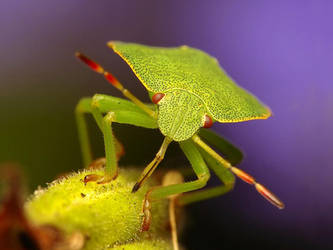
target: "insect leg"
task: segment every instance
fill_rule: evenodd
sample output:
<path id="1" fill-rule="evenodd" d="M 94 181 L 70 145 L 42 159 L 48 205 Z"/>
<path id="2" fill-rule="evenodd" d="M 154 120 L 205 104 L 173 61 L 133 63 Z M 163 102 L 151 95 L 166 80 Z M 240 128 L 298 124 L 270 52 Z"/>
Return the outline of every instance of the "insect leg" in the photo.
<path id="1" fill-rule="evenodd" d="M 95 181 L 100 184 L 108 182 L 117 177 L 118 173 L 118 168 L 116 155 L 115 140 L 113 134 L 111 125 L 114 120 L 114 116 L 115 116 L 114 112 L 110 111 L 103 118 L 103 114 L 98 107 L 99 103 L 93 100 L 91 103 L 91 111 L 97 123 L 103 134 L 104 138 L 105 154 L 106 160 L 105 169 L 105 173 L 103 177 L 98 175 L 92 174 L 85 176 L 84 181 L 85 184 L 91 181 Z"/>
<path id="2" fill-rule="evenodd" d="M 224 167 L 228 169 L 238 177 L 249 184 L 254 185 L 257 191 L 266 199 L 271 203 L 280 209 L 284 209 L 284 205 L 282 201 L 270 191 L 265 187 L 259 183 L 251 176 L 245 172 L 233 166 L 227 161 L 224 159 L 211 148 L 204 142 L 201 139 L 198 135 L 194 135 L 192 138 L 194 142 L 204 150 L 216 160 Z"/>
<path id="3" fill-rule="evenodd" d="M 153 117 L 155 117 L 156 113 L 152 110 L 144 103 L 141 101 L 131 93 L 128 89 L 124 88 L 122 84 L 110 73 L 104 70 L 104 68 L 100 66 L 100 65 L 83 54 L 78 52 L 76 52 L 75 56 L 79 59 L 94 71 L 100 74 L 104 75 L 105 79 L 113 86 L 117 88 L 118 90 L 122 92 L 123 95 L 134 103 L 148 114 Z"/>
<path id="4" fill-rule="evenodd" d="M 149 228 L 151 220 L 151 216 L 150 212 L 151 206 L 152 201 L 168 197 L 172 195 L 179 194 L 190 191 L 196 190 L 205 186 L 210 177 L 210 174 L 208 168 L 196 146 L 191 140 L 188 140 L 180 142 L 180 146 L 186 156 L 190 162 L 196 175 L 198 179 L 196 180 L 179 184 L 175 184 L 167 186 L 163 186 L 155 187 L 149 190 L 146 194 L 144 203 L 143 207 L 144 217 L 141 230 L 146 232 Z"/>
<path id="5" fill-rule="evenodd" d="M 191 203 L 200 201 L 216 197 L 224 194 L 230 191 L 234 186 L 235 180 L 235 176 L 231 172 L 204 150 L 199 146 L 198 149 L 204 158 L 207 164 L 214 172 L 221 181 L 222 181 L 223 185 L 215 187 L 197 191 L 186 194 L 178 198 L 178 204 L 182 205 L 186 205 Z M 227 157 L 228 161 L 232 164 L 236 164 L 240 163 L 243 157 L 242 152 L 228 141 L 211 130 L 202 128 L 199 132 L 199 136 L 209 143 L 213 145 L 222 153 Z"/>
<path id="6" fill-rule="evenodd" d="M 85 117 L 85 113 L 91 113 L 91 98 L 82 98 L 77 105 L 75 110 L 75 114 L 78 131 L 79 140 L 81 147 L 82 154 L 84 167 L 87 167 L 92 161 L 92 155 L 91 146 L 88 133 L 87 123 Z"/>
<path id="7" fill-rule="evenodd" d="M 166 137 L 165 137 L 161 146 L 155 157 L 144 170 L 140 176 L 139 180 L 137 181 L 132 190 L 132 193 L 136 192 L 151 175 L 163 159 L 168 146 L 172 141 L 170 138 Z"/>
<path id="8" fill-rule="evenodd" d="M 157 126 L 156 121 L 131 102 L 119 98 L 97 94 L 92 98 L 86 98 L 78 104 L 77 112 L 77 116 L 81 122 L 84 121 L 83 113 L 91 113 L 94 117 L 98 126 L 102 132 L 104 137 L 105 151 L 106 159 L 105 176 L 89 175 L 85 178 L 84 182 L 95 181 L 101 183 L 108 182 L 117 175 L 117 160 L 121 153 L 122 148 L 119 144 L 117 147 L 117 141 L 112 132 L 112 128 L 111 126 L 113 122 L 129 124 L 149 128 L 156 128 Z M 79 134 L 80 140 L 84 142 L 82 146 L 82 151 L 86 151 L 90 152 L 90 146 L 87 142 L 88 138 L 88 134 L 85 123 L 83 127 L 81 123 L 78 123 L 79 127 Z"/>
<path id="9" fill-rule="evenodd" d="M 90 167 L 90 165 L 96 166 L 94 167 L 105 165 L 103 164 L 99 164 L 101 163 L 93 161 L 93 157 L 88 131 L 87 122 L 85 118 L 85 114 L 93 113 L 92 112 L 91 104 L 92 102 L 92 98 L 82 98 L 77 105 L 75 110 L 75 114 L 78 131 L 78 135 L 82 153 L 84 167 Z M 123 157 L 124 151 L 124 150 L 123 146 L 119 140 L 115 137 L 116 149 L 116 154 L 118 161 L 122 155 Z M 101 124 L 99 124 L 100 129 L 101 128 Z"/>
<path id="10" fill-rule="evenodd" d="M 221 181 L 222 181 L 223 185 L 202 190 L 196 191 L 182 195 L 177 200 L 178 205 L 186 205 L 191 203 L 200 201 L 216 197 L 224 194 L 230 191 L 234 186 L 235 181 L 235 177 L 229 170 L 225 168 L 217 161 L 210 155 L 205 151 L 202 148 L 198 147 L 198 149 L 202 155 L 207 164 L 214 172 Z"/>

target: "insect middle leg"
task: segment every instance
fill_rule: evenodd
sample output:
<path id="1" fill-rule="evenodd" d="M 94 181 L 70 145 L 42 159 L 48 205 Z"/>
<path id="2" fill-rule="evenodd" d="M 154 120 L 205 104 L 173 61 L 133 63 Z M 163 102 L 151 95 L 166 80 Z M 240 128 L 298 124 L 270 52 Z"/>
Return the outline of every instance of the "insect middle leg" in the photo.
<path id="1" fill-rule="evenodd" d="M 190 162 L 198 179 L 197 180 L 179 184 L 175 184 L 167 186 L 161 186 L 155 187 L 149 190 L 146 194 L 144 203 L 143 208 L 144 217 L 141 230 L 146 231 L 148 230 L 151 222 L 151 206 L 153 201 L 171 196 L 172 195 L 179 194 L 191 191 L 196 190 L 205 186 L 210 177 L 210 174 L 208 168 L 195 144 L 190 140 L 185 140 L 187 141 L 180 142 L 180 146 L 183 151 Z"/>
<path id="2" fill-rule="evenodd" d="M 117 170 L 118 168 L 117 163 L 116 140 L 112 132 L 112 124 L 113 122 L 129 124 L 149 128 L 157 128 L 156 120 L 143 111 L 132 102 L 111 96 L 97 94 L 92 98 L 85 98 L 80 101 L 76 109 L 76 116 L 78 123 L 78 128 L 84 162 L 86 167 L 92 160 L 92 157 L 86 123 L 84 117 L 84 113 L 91 113 L 94 117 L 98 126 L 102 132 L 104 137 L 105 152 L 106 160 L 105 175 L 101 176 L 93 175 L 87 176 L 86 181 L 96 181 L 99 183 L 104 183 L 110 181 L 117 176 Z"/>
<path id="3" fill-rule="evenodd" d="M 218 161 L 214 158 L 208 153 L 200 147 L 197 146 L 199 150 L 207 164 L 213 171 L 221 181 L 223 184 L 219 186 L 197 191 L 185 194 L 179 197 L 177 201 L 179 205 L 186 205 L 191 203 L 200 201 L 216 197 L 224 194 L 232 190 L 234 186 L 235 182 L 235 176 Z M 210 130 L 204 129 L 200 129 L 199 135 L 209 143 L 214 146 L 222 153 L 226 156 L 230 163 L 234 164 L 238 164 L 243 160 L 243 155 L 241 151 L 227 140 L 219 135 Z"/>

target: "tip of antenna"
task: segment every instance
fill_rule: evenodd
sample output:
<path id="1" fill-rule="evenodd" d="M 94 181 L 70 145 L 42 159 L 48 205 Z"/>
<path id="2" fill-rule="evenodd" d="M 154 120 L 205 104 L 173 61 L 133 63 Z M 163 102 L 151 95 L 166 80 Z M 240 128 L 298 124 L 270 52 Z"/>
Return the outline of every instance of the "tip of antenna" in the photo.
<path id="1" fill-rule="evenodd" d="M 269 190 L 265 187 L 262 185 L 256 182 L 255 187 L 260 194 L 272 204 L 279 208 L 280 209 L 284 209 L 285 207 L 284 203 Z"/>
<path id="2" fill-rule="evenodd" d="M 92 60 L 83 54 L 79 52 L 75 52 L 75 56 L 81 61 L 84 63 L 90 68 L 96 72 L 102 74 L 104 73 L 104 69 L 97 63 Z"/>

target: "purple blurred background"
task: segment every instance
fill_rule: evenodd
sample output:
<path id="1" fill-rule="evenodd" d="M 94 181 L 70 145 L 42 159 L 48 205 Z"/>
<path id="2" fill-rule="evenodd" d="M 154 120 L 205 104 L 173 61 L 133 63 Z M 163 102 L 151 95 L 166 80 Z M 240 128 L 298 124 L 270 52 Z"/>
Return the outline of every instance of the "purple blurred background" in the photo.
<path id="1" fill-rule="evenodd" d="M 333 1 L 325 1 L 129 1 L 63 1 L 19 1 L 1 0 L 0 5 L 0 53 L 1 57 L 0 78 L 0 161 L 14 160 L 22 163 L 32 187 L 50 180 L 58 173 L 78 168 L 80 154 L 76 136 L 73 110 L 80 97 L 98 93 L 119 94 L 76 61 L 73 55 L 76 50 L 84 51 L 107 67 L 133 91 L 146 100 L 145 91 L 124 63 L 106 47 L 105 43 L 110 40 L 121 40 L 159 46 L 176 46 L 185 44 L 199 48 L 217 57 L 224 68 L 239 84 L 256 95 L 273 110 L 274 115 L 271 119 L 224 125 L 218 124 L 213 127 L 245 151 L 246 157 L 241 167 L 275 192 L 286 204 L 286 210 L 279 211 L 263 200 L 251 187 L 238 180 L 235 190 L 223 197 L 193 205 L 189 210 L 188 225 L 182 240 L 189 249 L 237 249 L 255 247 L 259 249 L 332 249 L 333 220 L 332 169 L 333 138 L 331 129 L 333 124 L 333 86 L 332 82 L 333 48 Z"/>

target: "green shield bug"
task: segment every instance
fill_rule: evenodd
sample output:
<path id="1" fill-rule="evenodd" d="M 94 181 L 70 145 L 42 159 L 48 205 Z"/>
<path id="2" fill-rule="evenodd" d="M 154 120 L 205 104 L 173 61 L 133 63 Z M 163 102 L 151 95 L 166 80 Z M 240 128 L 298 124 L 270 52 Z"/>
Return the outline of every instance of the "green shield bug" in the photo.
<path id="1" fill-rule="evenodd" d="M 76 109 L 79 134 L 85 166 L 89 164 L 92 160 L 88 135 L 84 118 L 84 113 L 91 113 L 94 117 L 104 136 L 106 163 L 104 176 L 87 176 L 85 181 L 96 181 L 100 183 L 105 183 L 117 177 L 117 156 L 121 151 L 120 145 L 113 135 L 111 126 L 113 122 L 129 124 L 154 129 L 158 128 L 165 137 L 163 142 L 154 159 L 143 171 L 132 191 L 136 192 L 163 159 L 168 146 L 173 141 L 178 142 L 185 155 L 191 164 L 198 179 L 193 181 L 154 188 L 147 193 L 143 209 L 145 215 L 142 226 L 142 230 L 148 230 L 150 222 L 150 213 L 151 201 L 199 189 L 205 186 L 210 176 L 208 166 L 212 169 L 225 185 L 197 192 L 192 192 L 178 197 L 178 204 L 186 204 L 220 195 L 232 189 L 234 182 L 234 177 L 231 172 L 247 183 L 254 185 L 258 192 L 275 206 L 281 209 L 285 206 L 276 196 L 247 173 L 234 166 L 242 160 L 242 153 L 230 143 L 208 129 L 215 122 L 226 123 L 268 118 L 271 114 L 270 110 L 255 97 L 237 85 L 223 70 L 216 59 L 200 50 L 185 46 L 173 48 L 153 47 L 130 43 L 112 41 L 108 44 L 130 67 L 150 94 L 153 104 L 147 104 L 140 101 L 131 93 L 112 75 L 95 62 L 80 53 L 76 53 L 77 57 L 95 71 L 103 75 L 107 81 L 123 93 L 130 101 L 115 97 L 98 94 L 91 98 L 82 98 Z M 208 145 L 209 143 L 226 156 L 226 160 Z"/>

